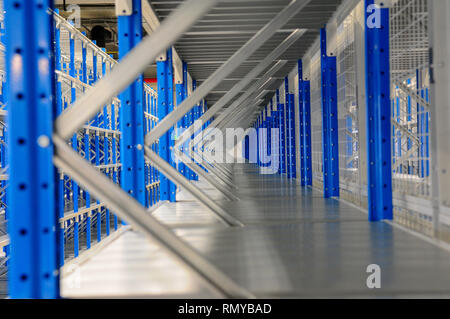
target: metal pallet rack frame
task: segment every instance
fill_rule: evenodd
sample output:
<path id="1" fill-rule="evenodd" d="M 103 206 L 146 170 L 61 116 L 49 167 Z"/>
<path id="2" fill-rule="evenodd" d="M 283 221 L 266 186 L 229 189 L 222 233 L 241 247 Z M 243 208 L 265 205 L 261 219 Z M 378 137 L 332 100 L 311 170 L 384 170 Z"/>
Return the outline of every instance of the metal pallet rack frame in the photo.
<path id="1" fill-rule="evenodd" d="M 118 62 L 55 12 L 51 12 L 55 30 L 54 36 L 56 99 L 57 113 L 59 114 L 109 72 Z M 99 242 L 120 227 L 120 221 L 116 215 L 106 207 L 104 203 L 93 196 L 62 170 L 57 173 L 58 177 L 57 187 L 60 195 L 56 200 L 59 213 L 59 263 L 62 267 L 65 261 L 78 257 L 81 252 L 90 248 L 94 243 Z M 74 134 L 69 143 L 74 150 L 88 161 L 115 183 L 120 184 L 121 168 L 121 151 L 120 147 L 121 137 L 120 121 L 121 101 L 114 97 L 101 111 L 88 121 Z M 8 190 L 7 141 L 8 127 L 4 120 L 7 115 L 7 105 L 4 80 L 2 80 L 2 119 L 1 152 L 2 177 L 0 199 L 2 206 L 1 246 L 4 256 L 2 264 L 7 265 L 10 249 L 6 226 L 8 219 L 8 206 L 6 202 Z M 145 83 L 141 91 L 144 104 L 143 120 L 145 133 L 149 131 L 158 124 L 157 109 L 157 93 Z M 145 206 L 150 207 L 159 201 L 159 173 L 150 162 L 145 161 Z M 2 68 L 2 79 L 6 69 Z M 4 48 L 2 44 L 1 50 L 3 56 Z M 3 40 L 5 34 L 2 27 Z"/>
<path id="2" fill-rule="evenodd" d="M 430 35 L 432 31 L 429 20 L 430 0 L 398 0 L 384 2 L 385 7 L 379 7 L 380 1 L 348 1 L 336 12 L 323 31 L 331 35 L 326 41 L 329 48 L 321 52 L 319 38 L 291 73 L 299 82 L 295 95 L 299 106 L 299 120 L 296 128 L 299 132 L 300 141 L 297 145 L 297 155 L 300 160 L 300 184 L 304 186 L 311 185 L 326 192 L 326 178 L 331 173 L 324 167 L 328 158 L 324 153 L 326 127 L 322 125 L 324 113 L 323 102 L 330 99 L 322 89 L 321 60 L 324 54 L 337 58 L 337 130 L 332 134 L 339 145 L 339 172 L 335 169 L 330 172 L 339 176 L 339 189 L 341 198 L 369 211 L 370 219 L 393 219 L 400 224 L 429 236 L 436 236 L 436 229 L 441 229 L 440 237 L 447 238 L 442 229 L 448 220 L 445 206 L 435 204 L 436 198 L 433 194 L 432 151 L 439 152 L 432 144 L 432 116 L 429 111 L 433 105 L 430 88 Z M 288 143 L 283 137 L 286 131 L 285 109 L 281 108 L 279 127 L 281 131 L 280 150 L 288 149 Z M 380 21 L 373 20 L 379 14 L 373 15 L 375 7 L 380 9 Z M 284 94 L 275 94 L 274 102 L 278 97 L 284 107 Z M 371 123 L 384 127 L 381 135 Z M 371 23 L 381 23 L 382 27 L 367 27 Z M 381 96 L 381 100 L 373 101 L 372 96 Z M 440 219 L 436 215 L 436 210 L 440 210 Z M 374 112 L 379 107 L 383 113 Z M 285 173 L 283 164 L 279 171 Z M 282 92 L 283 86 L 276 92 Z"/>

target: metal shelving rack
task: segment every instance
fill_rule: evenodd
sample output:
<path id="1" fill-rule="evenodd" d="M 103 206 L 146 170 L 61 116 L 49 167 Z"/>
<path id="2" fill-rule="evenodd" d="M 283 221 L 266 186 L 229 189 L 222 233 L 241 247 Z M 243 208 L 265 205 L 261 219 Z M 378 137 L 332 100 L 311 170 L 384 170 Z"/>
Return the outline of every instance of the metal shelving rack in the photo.
<path id="1" fill-rule="evenodd" d="M 55 72 L 57 108 L 60 113 L 93 86 L 100 79 L 110 72 L 118 62 L 54 11 L 52 15 L 55 26 L 55 53 L 56 61 Z M 119 228 L 121 224 L 120 219 L 102 203 L 62 171 L 58 171 L 58 186 L 60 194 L 58 198 L 60 235 L 60 265 L 79 256 L 81 252 L 87 250 Z M 79 129 L 69 141 L 72 148 L 115 183 L 120 184 L 121 165 L 120 146 L 121 133 L 120 126 L 120 113 L 121 101 L 115 98 Z M 2 172 L 0 176 L 1 182 L 0 201 L 1 205 L 0 234 L 0 242 L 3 254 L 2 267 L 6 266 L 9 253 L 9 241 L 6 228 L 8 213 L 6 201 L 8 188 L 7 157 L 7 127 L 5 119 L 7 115 L 4 88 L 5 71 L 4 64 L 4 46 L 0 45 L 0 50 L 2 89 L 0 98 L 1 108 L 0 161 Z M 159 171 L 147 160 L 145 166 L 145 203 L 148 208 L 159 202 Z M 158 124 L 157 94 L 149 85 L 144 84 L 143 96 L 145 109 L 144 118 L 145 133 L 149 131 Z M 4 39 L 3 14 L 0 18 L 2 37 Z"/>
<path id="2" fill-rule="evenodd" d="M 308 25 L 311 29 L 297 29 L 301 19 L 297 16 L 311 1 L 275 1 L 268 5 L 275 13 L 265 20 L 242 21 L 245 31 L 233 25 L 217 26 L 207 21 L 216 31 L 204 31 L 205 26 L 195 24 L 221 1 L 185 0 L 178 7 L 164 9 L 167 14 L 148 37 L 141 39 L 141 1 L 133 0 L 133 11 L 118 13 L 121 63 L 114 60 L 56 13 L 49 18 L 47 10 L 53 1 L 34 0 L 37 9 L 24 8 L 24 0 L 7 3 L 7 24 L 20 19 L 33 23 L 13 30 L 7 38 L 7 65 L 12 72 L 7 89 L 15 107 L 7 111 L 2 93 L 0 116 L 9 116 L 10 126 L 0 123 L 1 204 L 10 227 L 11 245 L 17 249 L 11 255 L 6 241 L 2 241 L 11 269 L 11 297 L 59 297 L 58 272 L 66 257 L 74 257 L 118 228 L 124 220 L 145 235 L 192 273 L 226 297 L 250 297 L 254 296 L 154 216 L 150 207 L 161 201 L 176 201 L 176 186 L 185 190 L 225 229 L 240 229 L 246 224 L 224 204 L 212 197 L 194 181 L 200 179 L 230 202 L 240 199 L 231 167 L 210 155 L 217 145 L 209 140 L 215 129 L 244 127 L 249 130 L 238 136 L 238 143 L 244 140 L 243 155 L 260 166 L 259 173 L 268 174 L 266 156 L 271 153 L 276 155 L 278 173 L 304 186 L 318 189 L 325 198 L 343 199 L 367 210 L 369 221 L 392 220 L 436 239 L 448 239 L 450 195 L 447 175 L 450 170 L 448 134 L 443 139 L 439 134 L 448 132 L 448 91 L 446 87 L 449 70 L 445 63 L 432 64 L 429 47 L 442 60 L 449 59 L 442 32 L 430 17 L 440 15 L 439 9 L 450 9 L 440 0 L 415 0 L 379 1 L 375 0 L 329 1 L 338 8 L 325 25 Z M 197 47 L 193 48 L 189 41 L 205 33 L 221 34 L 234 45 L 219 43 L 227 49 L 208 47 L 217 61 L 207 61 L 209 66 L 195 70 L 206 78 L 198 82 L 187 76 L 188 63 L 176 66 L 174 44 L 196 65 L 204 63 L 205 53 Z M 142 83 L 142 71 L 156 60 L 158 92 Z M 304 35 L 308 48 L 301 47 L 303 56 L 299 57 L 294 44 Z M 271 145 L 272 129 L 278 129 L 280 145 Z M 56 64 L 53 71 L 53 56 L 47 53 L 54 47 Z M 206 96 L 212 97 L 213 104 L 207 108 Z M 25 41 L 26 37 L 38 38 L 41 42 Z M 183 34 L 188 34 L 182 43 L 176 43 Z M 23 61 L 24 67 L 16 67 L 17 60 Z M 40 63 L 47 63 L 47 68 L 39 68 Z"/>

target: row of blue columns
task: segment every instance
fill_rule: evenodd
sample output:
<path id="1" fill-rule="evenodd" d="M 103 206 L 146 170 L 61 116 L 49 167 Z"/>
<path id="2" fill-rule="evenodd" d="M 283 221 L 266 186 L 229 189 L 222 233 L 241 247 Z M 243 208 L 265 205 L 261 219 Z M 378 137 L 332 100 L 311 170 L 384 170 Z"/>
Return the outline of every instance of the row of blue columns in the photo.
<path id="1" fill-rule="evenodd" d="M 173 74 L 172 51 L 171 48 L 166 51 L 165 59 L 157 62 L 157 70 L 158 114 L 158 118 L 161 120 L 174 110 L 173 98 Z M 159 155 L 174 167 L 175 167 L 175 162 L 173 156 L 172 158 L 171 150 L 174 146 L 174 129 L 170 128 L 159 140 Z M 160 200 L 168 200 L 171 202 L 176 202 L 176 185 L 160 172 Z"/>

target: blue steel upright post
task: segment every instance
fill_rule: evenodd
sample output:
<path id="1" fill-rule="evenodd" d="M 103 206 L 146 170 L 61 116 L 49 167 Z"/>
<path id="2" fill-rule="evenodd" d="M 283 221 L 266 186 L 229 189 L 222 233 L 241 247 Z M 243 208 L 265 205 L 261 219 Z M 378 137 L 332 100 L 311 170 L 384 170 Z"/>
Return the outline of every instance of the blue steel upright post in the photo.
<path id="1" fill-rule="evenodd" d="M 267 155 L 268 155 L 271 160 L 273 157 L 272 155 L 274 151 L 272 148 L 272 123 L 273 115 L 271 107 L 272 102 L 270 101 L 268 105 L 267 104 L 266 109 L 267 133 Z M 270 162 L 269 166 L 274 165 L 272 164 L 274 163 Z"/>
<path id="2" fill-rule="evenodd" d="M 172 50 L 171 48 L 166 51 L 165 60 L 157 60 L 157 76 L 158 98 L 158 117 L 160 121 L 166 116 L 173 111 L 173 75 L 172 54 Z M 165 160 L 173 166 L 176 166 L 171 155 L 171 149 L 174 145 L 173 134 L 173 128 L 172 128 L 162 136 L 159 141 L 159 155 Z M 172 202 L 176 202 L 176 185 L 160 172 L 160 201 L 168 200 Z"/>
<path id="3" fill-rule="evenodd" d="M 135 82 L 134 82 L 124 91 L 120 95 L 121 106 L 120 111 L 120 125 L 121 135 L 120 144 L 122 168 L 121 171 L 121 187 L 143 205 L 145 205 L 145 198 L 144 153 L 143 149 L 144 137 L 144 127 L 143 123 L 144 117 L 143 106 L 144 102 L 143 78 L 141 74 Z M 132 11 L 131 15 L 118 17 L 119 49 L 119 56 L 121 60 L 124 57 L 141 41 L 142 35 L 141 0 L 132 0 Z"/>
<path id="4" fill-rule="evenodd" d="M 299 91 L 299 106 L 300 128 L 300 160 L 301 164 L 300 168 L 301 176 L 301 186 L 312 186 L 312 174 L 311 133 L 310 88 L 310 81 L 304 80 L 303 77 L 303 69 L 302 60 L 298 60 Z"/>
<path id="5" fill-rule="evenodd" d="M 366 90 L 367 122 L 368 168 L 368 208 L 370 221 L 389 220 L 393 218 L 392 205 L 391 150 L 391 131 L 390 76 L 389 17 L 389 8 L 375 8 L 373 0 L 365 0 L 366 24 L 365 28 Z M 374 17 L 380 17 L 380 25 L 368 25 Z"/>
<path id="6" fill-rule="evenodd" d="M 323 163 L 324 197 L 326 198 L 339 196 L 339 151 L 338 138 L 337 93 L 337 81 L 336 58 L 327 56 L 327 40 L 325 28 L 322 28 L 320 34 L 321 64 L 322 119 Z"/>
<path id="7" fill-rule="evenodd" d="M 183 61 L 182 65 L 183 69 L 183 80 L 184 98 L 187 98 L 189 94 L 188 89 L 188 78 L 187 63 Z M 189 124 L 189 112 L 187 112 L 180 121 L 183 121 L 184 127 L 184 129 L 188 128 Z M 190 140 L 187 140 L 182 146 L 182 151 L 186 153 L 188 152 L 189 148 L 189 144 Z M 188 179 L 189 179 L 190 173 L 190 169 L 184 164 L 183 163 L 184 169 L 184 176 Z"/>
<path id="8" fill-rule="evenodd" d="M 59 256 L 56 233 L 59 229 L 57 222 L 58 215 L 57 192 L 58 175 L 52 163 L 53 149 L 51 138 L 53 131 L 53 120 L 56 114 L 55 87 L 55 62 L 53 52 L 53 16 L 48 14 L 48 9 L 53 7 L 51 0 L 17 0 L 5 2 L 7 38 L 6 43 L 7 98 L 10 107 L 8 116 L 9 144 L 8 160 L 10 164 L 9 170 L 10 178 L 8 192 L 9 214 L 8 230 L 11 242 L 11 251 L 9 263 L 9 297 L 14 298 L 59 298 Z"/>

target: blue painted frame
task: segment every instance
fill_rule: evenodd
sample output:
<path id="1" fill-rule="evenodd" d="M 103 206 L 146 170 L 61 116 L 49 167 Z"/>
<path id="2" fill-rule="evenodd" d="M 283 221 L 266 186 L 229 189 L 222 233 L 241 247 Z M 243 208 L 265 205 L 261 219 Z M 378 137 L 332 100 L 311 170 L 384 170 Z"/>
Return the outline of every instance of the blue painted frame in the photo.
<path id="1" fill-rule="evenodd" d="M 184 83 L 180 83 L 182 84 L 175 84 L 176 96 L 176 104 L 177 106 L 181 104 L 185 98 L 185 94 Z M 183 116 L 178 122 L 177 137 L 183 133 L 186 127 L 185 126 L 185 117 Z M 184 177 L 186 167 L 184 163 L 180 160 L 178 163 L 178 170 Z M 179 151 L 183 152 L 184 150 L 184 144 L 182 144 Z"/>
<path id="2" fill-rule="evenodd" d="M 370 221 L 377 221 L 385 219 L 391 220 L 393 218 L 392 203 L 392 185 L 391 142 L 391 122 L 390 80 L 389 13 L 389 8 L 379 8 L 381 19 L 381 28 L 370 28 L 366 23 L 365 30 L 366 85 L 367 127 L 368 163 L 368 208 Z M 365 0 L 365 9 L 374 4 L 374 0 Z M 365 10 L 365 21 L 367 21 L 373 12 Z"/>

